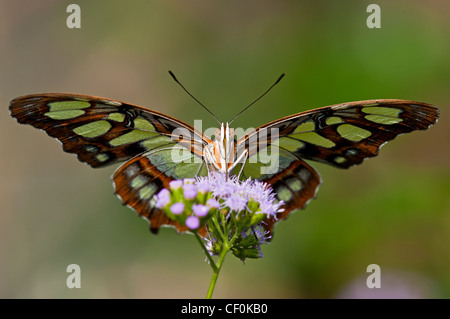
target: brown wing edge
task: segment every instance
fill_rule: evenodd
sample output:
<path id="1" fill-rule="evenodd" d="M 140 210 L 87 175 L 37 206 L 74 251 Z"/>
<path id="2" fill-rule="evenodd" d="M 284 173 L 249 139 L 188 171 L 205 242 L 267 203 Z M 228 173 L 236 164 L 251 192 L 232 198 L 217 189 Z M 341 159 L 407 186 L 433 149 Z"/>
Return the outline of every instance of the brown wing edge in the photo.
<path id="1" fill-rule="evenodd" d="M 271 185 L 279 200 L 277 188 L 281 186 L 287 188 L 292 193 L 292 198 L 283 205 L 284 211 L 277 213 L 275 217 L 271 217 L 264 220 L 263 225 L 269 236 L 269 240 L 272 240 L 275 225 L 279 220 L 287 219 L 292 212 L 297 209 L 304 209 L 311 200 L 317 197 L 317 193 L 322 181 L 322 180 L 318 172 L 311 166 L 302 160 L 300 159 L 294 161 L 284 170 L 272 177 L 263 181 Z M 291 189 L 287 181 L 293 179 L 300 180 L 302 186 L 299 190 L 295 191 Z"/>
<path id="2" fill-rule="evenodd" d="M 139 190 L 131 187 L 129 183 L 133 178 L 139 174 L 148 177 L 148 183 L 142 186 L 150 185 L 156 188 L 155 195 L 163 188 L 169 188 L 169 184 L 172 178 L 167 176 L 156 168 L 145 156 L 137 156 L 119 167 L 114 173 L 112 179 L 115 195 L 119 197 L 123 205 L 127 206 L 133 210 L 141 217 L 148 221 L 150 230 L 154 234 L 158 234 L 161 227 L 173 227 L 180 234 L 192 231 L 188 228 L 172 220 L 160 209 L 150 203 L 151 198 L 143 200 L 139 196 Z M 206 226 L 198 230 L 199 235 L 205 237 L 207 233 Z"/>

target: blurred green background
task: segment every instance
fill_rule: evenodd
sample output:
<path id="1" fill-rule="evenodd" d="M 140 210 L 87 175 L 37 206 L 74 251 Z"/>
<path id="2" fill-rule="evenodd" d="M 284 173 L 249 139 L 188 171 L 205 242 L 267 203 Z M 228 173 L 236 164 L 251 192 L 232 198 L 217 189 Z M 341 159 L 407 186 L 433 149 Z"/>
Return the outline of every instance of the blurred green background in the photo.
<path id="1" fill-rule="evenodd" d="M 369 29 L 366 25 L 368 1 L 277 1 L 261 0 L 239 1 L 168 0 L 150 1 L 75 1 L 81 8 L 81 29 L 68 29 L 66 8 L 72 1 L 0 1 L 0 97 L 3 107 L 0 117 L 1 164 L 0 169 L 0 298 L 204 298 L 212 274 L 194 237 L 176 234 L 173 229 L 163 229 L 157 237 L 149 233 L 147 222 L 139 218 L 113 195 L 110 177 L 115 167 L 95 170 L 79 162 L 74 155 L 64 153 L 57 142 L 34 128 L 17 124 L 8 114 L 9 101 L 16 96 L 46 92 L 69 92 L 107 97 L 148 107 L 191 123 L 202 118 L 204 128 L 216 125 L 214 120 L 179 88 L 166 71 L 173 70 L 186 87 L 221 119 L 228 120 L 266 89 L 284 71 L 287 75 L 275 89 L 233 123 L 237 127 L 254 127 L 290 114 L 335 103 L 378 98 L 396 98 L 423 101 L 439 106 L 441 111 L 439 123 L 428 131 L 405 135 L 384 146 L 379 156 L 349 170 L 341 170 L 314 163 L 324 181 L 316 200 L 277 225 L 272 243 L 263 248 L 264 259 L 246 261 L 245 265 L 231 255 L 227 258 L 214 294 L 215 298 L 446 298 L 450 297 L 450 151 L 449 141 L 450 27 L 450 1 L 375 1 L 381 8 L 381 29 Z M 368 289 L 365 285 L 369 263 L 381 266 L 381 289 Z M 74 263 L 81 266 L 81 289 L 68 289 L 66 267 Z"/>

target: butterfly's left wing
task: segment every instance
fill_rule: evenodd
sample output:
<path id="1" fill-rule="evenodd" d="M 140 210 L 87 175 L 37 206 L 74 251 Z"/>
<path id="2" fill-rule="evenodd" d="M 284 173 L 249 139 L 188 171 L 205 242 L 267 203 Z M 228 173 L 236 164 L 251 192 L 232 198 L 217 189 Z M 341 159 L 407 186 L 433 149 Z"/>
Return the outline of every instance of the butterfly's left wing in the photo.
<path id="1" fill-rule="evenodd" d="M 286 203 L 284 212 L 278 214 L 278 219 L 286 218 L 292 210 L 303 208 L 310 199 L 314 198 L 321 181 L 318 173 L 302 159 L 323 162 L 339 168 L 347 168 L 360 164 L 367 158 L 376 156 L 380 147 L 398 135 L 416 130 L 424 130 L 436 123 L 439 113 L 439 109 L 431 105 L 419 102 L 402 100 L 368 100 L 341 104 L 325 107 L 292 115 L 262 126 L 238 140 L 237 145 L 237 153 L 247 150 L 249 156 L 242 171 L 243 178 L 250 177 L 257 178 L 271 184 L 278 198 Z M 266 228 L 271 231 L 276 219 L 266 220 Z"/>
<path id="2" fill-rule="evenodd" d="M 120 162 L 128 161 L 117 169 L 113 176 L 115 192 L 123 203 L 134 209 L 139 215 L 148 219 L 152 232 L 157 232 L 162 225 L 171 225 L 184 232 L 185 228 L 173 222 L 160 210 L 154 207 L 153 197 L 162 187 L 168 187 L 171 180 L 207 174 L 207 170 L 202 155 L 203 145 L 212 143 L 210 139 L 187 124 L 166 115 L 137 106 L 105 98 L 65 93 L 49 93 L 24 96 L 12 100 L 10 106 L 11 115 L 20 123 L 27 124 L 43 130 L 62 143 L 64 151 L 76 154 L 79 160 L 96 168 Z"/>

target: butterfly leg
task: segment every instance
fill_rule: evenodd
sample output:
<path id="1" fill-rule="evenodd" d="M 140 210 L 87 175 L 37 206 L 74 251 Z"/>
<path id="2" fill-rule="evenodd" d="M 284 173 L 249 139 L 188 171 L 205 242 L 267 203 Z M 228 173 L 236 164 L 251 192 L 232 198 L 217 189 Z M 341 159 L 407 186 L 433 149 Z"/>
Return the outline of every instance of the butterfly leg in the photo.
<path id="1" fill-rule="evenodd" d="M 204 151 L 204 155 L 207 165 L 208 173 L 210 173 L 212 171 L 220 171 L 220 167 L 217 163 L 214 156 L 214 149 L 211 150 L 208 146 L 205 146 Z"/>
<path id="2" fill-rule="evenodd" d="M 248 158 L 248 150 L 246 149 L 236 160 L 230 167 L 228 171 L 232 171 L 236 166 L 238 163 L 242 163 L 240 170 L 237 176 L 238 176 L 238 180 L 239 179 L 244 167 L 245 163 Z"/>

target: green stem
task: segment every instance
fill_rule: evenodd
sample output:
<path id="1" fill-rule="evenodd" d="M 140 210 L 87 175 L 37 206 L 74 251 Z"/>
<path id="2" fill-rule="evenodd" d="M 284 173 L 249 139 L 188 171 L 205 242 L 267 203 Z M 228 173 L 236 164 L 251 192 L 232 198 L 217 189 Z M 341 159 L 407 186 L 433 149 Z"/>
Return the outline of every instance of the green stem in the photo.
<path id="1" fill-rule="evenodd" d="M 209 258 L 213 273 L 207 293 L 206 299 L 211 299 L 215 286 L 227 252 L 231 249 L 232 245 L 237 238 L 239 234 L 234 234 L 231 239 L 228 238 L 230 230 L 230 226 L 225 217 L 224 213 L 218 210 L 218 214 L 221 222 L 220 226 L 216 213 L 211 217 L 212 223 L 211 228 L 214 229 L 216 234 L 218 234 L 221 240 L 221 249 L 217 263 L 214 262 L 209 254 Z M 201 238 L 196 234 L 200 242 Z M 203 241 L 201 246 L 204 247 Z"/>
<path id="2" fill-rule="evenodd" d="M 194 234 L 201 246 L 204 251 L 206 256 L 208 260 L 210 265 L 214 272 L 217 271 L 217 267 L 215 263 L 207 249 L 202 239 L 198 233 L 196 232 L 194 232 Z"/>
<path id="3" fill-rule="evenodd" d="M 218 276 L 224 261 L 226 254 L 229 250 L 230 248 L 228 244 L 224 244 L 223 249 L 219 257 L 217 264 L 217 266 L 213 273 L 208 291 L 206 297 L 206 299 L 211 299 Z"/>
<path id="4" fill-rule="evenodd" d="M 215 215 L 214 214 L 211 218 L 212 221 L 214 226 L 218 233 L 221 238 L 224 238 L 224 233 L 221 228 Z"/>
<path id="5" fill-rule="evenodd" d="M 224 213 L 220 212 L 220 216 L 222 224 L 224 231 L 225 234 L 228 234 L 229 232 L 229 226 L 228 224 Z M 225 237 L 223 236 L 222 236 L 223 238 Z"/>

